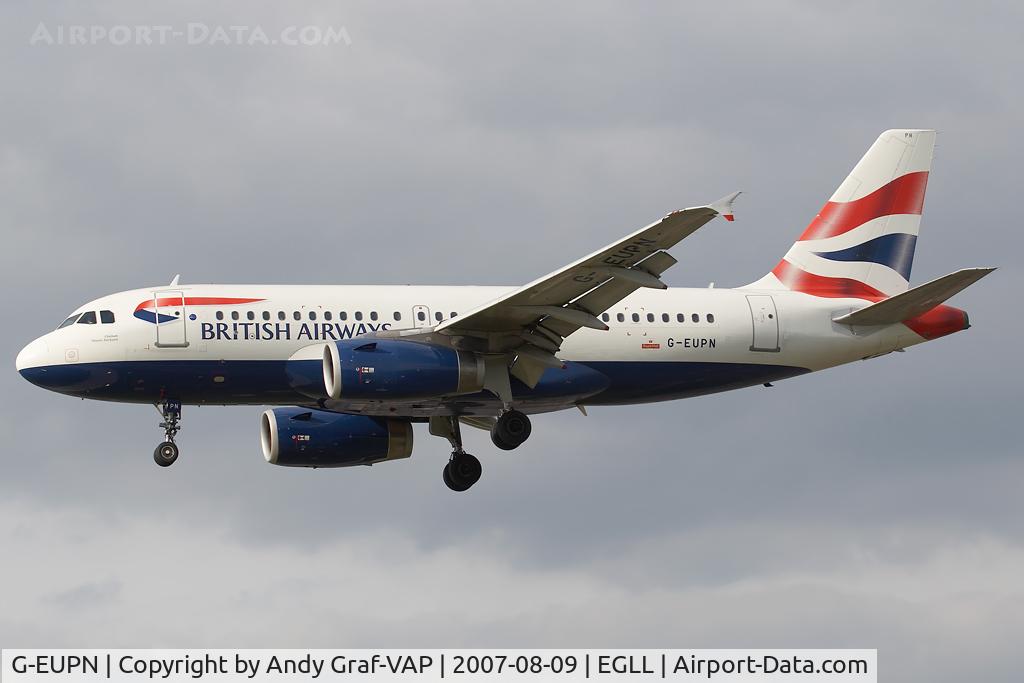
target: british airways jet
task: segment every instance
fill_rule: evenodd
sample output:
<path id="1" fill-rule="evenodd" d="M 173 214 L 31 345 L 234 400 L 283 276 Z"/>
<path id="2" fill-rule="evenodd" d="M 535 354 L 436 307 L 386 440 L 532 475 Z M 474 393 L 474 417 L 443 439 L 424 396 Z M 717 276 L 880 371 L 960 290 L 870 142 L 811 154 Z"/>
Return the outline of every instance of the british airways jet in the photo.
<path id="1" fill-rule="evenodd" d="M 667 288 L 660 276 L 676 262 L 667 250 L 719 215 L 730 221 L 735 193 L 709 205 L 678 210 L 620 240 L 521 287 L 185 285 L 178 282 L 108 295 L 82 305 L 55 329 L 27 345 L 16 358 L 16 369 L 34 385 L 75 397 L 156 405 L 165 437 L 153 454 L 158 465 L 168 466 L 177 460 L 182 405 L 270 405 L 260 418 L 259 433 L 265 459 L 276 465 L 307 467 L 370 465 L 412 455 L 414 422 L 427 423 L 430 434 L 448 439 L 453 451 L 442 475 L 452 490 L 466 491 L 481 477 L 481 462 L 462 448 L 461 426 L 486 429 L 499 449 L 514 450 L 531 436 L 530 414 L 593 406 L 664 401 L 759 385 L 896 351 L 969 328 L 967 313 L 942 303 L 994 269 L 964 269 L 910 289 L 909 281 L 935 139 L 931 130 L 888 130 L 879 137 L 777 265 L 760 280 L 736 289 Z"/>

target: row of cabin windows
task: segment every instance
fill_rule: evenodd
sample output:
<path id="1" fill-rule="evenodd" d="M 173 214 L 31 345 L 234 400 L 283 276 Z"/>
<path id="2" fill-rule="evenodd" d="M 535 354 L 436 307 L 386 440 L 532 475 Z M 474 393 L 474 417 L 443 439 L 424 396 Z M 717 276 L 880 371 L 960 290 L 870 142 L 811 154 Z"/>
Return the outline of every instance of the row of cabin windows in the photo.
<path id="1" fill-rule="evenodd" d="M 91 311 L 72 315 L 59 325 L 58 329 L 64 328 L 74 324 L 86 324 L 90 325 L 99 323 L 104 324 L 111 324 L 115 322 L 115 317 L 113 312 L 109 310 L 103 310 L 99 312 L 97 319 L 97 312 Z"/>
<path id="2" fill-rule="evenodd" d="M 321 320 L 331 321 L 335 318 L 331 311 L 323 311 Z M 348 321 L 348 312 L 342 311 L 337 314 L 337 321 Z M 364 313 L 356 310 L 353 314 L 353 319 L 357 321 L 364 321 Z M 314 311 L 308 311 L 307 316 L 308 320 L 315 322 L 318 318 L 318 313 Z M 378 321 L 380 316 L 377 311 L 370 311 L 368 317 L 370 321 Z M 238 320 L 242 317 L 240 311 L 230 311 L 230 320 Z M 277 319 L 281 321 L 287 320 L 288 316 L 285 311 L 277 311 Z M 250 321 L 256 320 L 256 313 L 248 310 L 245 314 L 246 319 Z M 263 311 L 261 316 L 264 321 L 270 321 L 272 317 L 271 311 Z M 292 318 L 297 321 L 303 320 L 303 314 L 299 311 L 293 311 Z M 417 320 L 426 321 L 427 317 L 425 311 L 417 311 Z M 398 311 L 393 311 L 393 320 L 399 323 L 402 319 L 402 314 Z M 439 322 L 445 319 L 442 312 L 438 311 L 434 315 L 435 320 Z M 225 320 L 225 312 L 217 311 L 214 316 L 218 320 Z M 451 312 L 450 317 L 457 317 L 457 312 Z"/>
<path id="3" fill-rule="evenodd" d="M 686 315 L 682 313 L 677 313 L 675 317 L 677 323 L 685 323 L 687 319 Z M 653 324 L 658 319 L 654 313 L 646 313 L 646 321 Z M 661 313 L 661 322 L 666 323 L 671 322 L 672 318 L 669 313 Z M 699 323 L 701 319 L 700 314 L 694 313 L 689 317 L 693 323 Z M 714 314 L 709 313 L 705 315 L 706 323 L 715 323 L 715 318 Z M 632 313 L 631 318 L 632 322 L 637 323 L 641 321 L 641 317 L 639 313 Z M 618 313 L 615 317 L 618 322 L 625 322 L 626 318 L 624 313 Z M 611 318 L 610 314 L 604 313 L 600 318 L 605 322 L 610 322 Z"/>
<path id="4" fill-rule="evenodd" d="M 421 310 L 416 312 L 417 321 L 424 322 L 428 319 L 425 311 Z M 309 321 L 315 321 L 319 318 L 317 311 L 308 311 L 306 315 Z M 332 321 L 334 317 L 332 311 L 326 311 L 321 314 L 324 321 Z M 676 313 L 675 318 L 677 323 L 685 323 L 688 317 L 682 313 Z M 662 313 L 660 317 L 662 323 L 668 323 L 672 321 L 672 316 L 668 313 Z M 352 314 L 355 321 L 364 321 L 364 312 L 357 311 Z M 378 321 L 380 317 L 377 311 L 370 311 L 368 315 L 370 321 Z M 646 322 L 653 323 L 657 321 L 657 316 L 653 313 L 646 313 Z M 342 311 L 337 314 L 338 321 L 348 321 L 348 312 Z M 230 311 L 230 320 L 241 320 L 241 313 L 237 311 Z M 271 311 L 262 311 L 261 316 L 264 321 L 270 321 L 272 317 Z M 689 319 L 694 323 L 698 323 L 702 320 L 700 314 L 692 313 Z M 256 320 L 256 313 L 248 310 L 245 314 L 246 319 L 250 321 Z M 291 317 L 298 322 L 303 319 L 302 312 L 294 311 Z M 444 316 L 441 311 L 435 311 L 434 318 L 437 322 L 444 321 Z M 277 311 L 277 319 L 281 321 L 287 320 L 287 315 L 285 311 Z M 630 317 L 633 323 L 637 323 L 641 321 L 640 313 L 632 313 Z M 402 314 L 398 311 L 393 311 L 393 320 L 399 323 L 402 319 Z M 619 313 L 614 316 L 618 322 L 622 323 L 626 321 L 625 313 Z M 715 318 L 714 314 L 709 313 L 704 316 L 707 323 L 715 323 Z M 214 314 L 217 320 L 225 320 L 225 312 L 218 311 Z M 608 313 L 603 313 L 600 318 L 605 322 L 610 322 L 612 316 Z M 110 315 L 109 323 L 113 321 L 113 314 L 109 311 L 102 311 L 101 315 Z M 61 325 L 61 327 L 71 324 L 75 321 L 70 319 Z M 95 323 L 95 313 L 82 315 L 92 315 L 91 323 Z M 450 318 L 458 317 L 456 312 L 450 312 Z M 83 319 L 78 322 L 87 322 Z M 104 322 L 108 322 L 104 317 Z"/>

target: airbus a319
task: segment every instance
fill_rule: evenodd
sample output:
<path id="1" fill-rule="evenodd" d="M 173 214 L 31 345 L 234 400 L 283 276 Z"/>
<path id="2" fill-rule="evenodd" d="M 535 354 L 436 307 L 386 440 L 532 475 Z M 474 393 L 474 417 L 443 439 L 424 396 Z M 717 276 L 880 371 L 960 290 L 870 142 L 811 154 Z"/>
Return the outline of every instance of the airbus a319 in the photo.
<path id="1" fill-rule="evenodd" d="M 710 204 L 678 211 L 522 287 L 422 286 L 185 285 L 178 282 L 108 295 L 81 305 L 54 330 L 29 343 L 17 356 L 16 369 L 32 384 L 73 397 L 156 405 L 165 437 L 154 452 L 155 463 L 166 467 L 176 461 L 183 405 L 267 405 L 259 420 L 259 438 L 268 463 L 309 468 L 369 465 L 411 456 L 414 423 L 426 423 L 430 434 L 447 439 L 453 449 L 442 478 L 452 490 L 466 491 L 482 476 L 480 460 L 463 450 L 462 426 L 488 430 L 495 447 L 512 451 L 531 437 L 531 414 L 590 407 L 667 401 L 764 384 L 896 351 L 968 329 L 967 312 L 942 303 L 994 269 L 967 268 L 911 289 L 909 282 L 936 136 L 931 130 L 888 130 L 879 137 L 776 266 L 755 282 L 738 288 L 668 288 L 661 277 L 676 261 L 668 250 L 718 216 L 732 221 L 735 193 Z"/>

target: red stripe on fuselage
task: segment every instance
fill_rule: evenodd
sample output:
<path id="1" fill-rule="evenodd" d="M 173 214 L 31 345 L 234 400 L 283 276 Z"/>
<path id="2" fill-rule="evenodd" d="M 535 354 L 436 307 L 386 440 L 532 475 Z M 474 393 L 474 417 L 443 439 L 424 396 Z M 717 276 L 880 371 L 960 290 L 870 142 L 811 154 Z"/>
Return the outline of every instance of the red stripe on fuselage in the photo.
<path id="1" fill-rule="evenodd" d="M 799 239 L 800 241 L 833 237 L 847 232 L 871 220 L 885 216 L 899 214 L 914 214 L 918 215 L 922 213 L 928 177 L 928 171 L 921 171 L 906 174 L 895 179 L 871 193 L 854 201 L 846 202 L 827 202 Z"/>
<path id="2" fill-rule="evenodd" d="M 156 306 L 161 308 L 165 307 L 180 306 L 184 300 L 184 306 L 221 305 L 234 305 L 260 302 L 265 300 L 258 298 L 238 298 L 216 297 L 172 297 L 165 297 L 156 300 Z M 150 299 L 139 304 L 135 310 L 137 311 L 149 307 L 153 307 L 154 301 Z"/>
<path id="3" fill-rule="evenodd" d="M 860 281 L 844 278 L 838 278 L 815 275 L 804 270 L 783 259 L 771 272 L 789 289 L 821 297 L 840 298 L 850 297 L 877 301 L 887 298 L 884 293 Z"/>

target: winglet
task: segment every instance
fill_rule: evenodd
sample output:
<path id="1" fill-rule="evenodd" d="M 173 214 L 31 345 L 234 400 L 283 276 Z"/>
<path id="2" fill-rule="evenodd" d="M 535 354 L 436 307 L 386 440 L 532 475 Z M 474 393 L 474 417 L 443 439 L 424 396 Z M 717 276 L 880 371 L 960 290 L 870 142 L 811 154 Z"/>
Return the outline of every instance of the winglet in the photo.
<path id="1" fill-rule="evenodd" d="M 734 219 L 732 205 L 735 200 L 741 193 L 739 190 L 726 196 L 708 205 L 712 209 L 724 217 L 728 221 L 733 221 Z"/>

